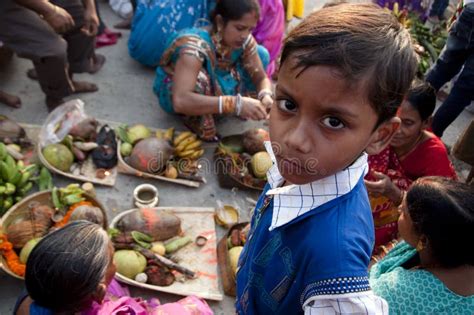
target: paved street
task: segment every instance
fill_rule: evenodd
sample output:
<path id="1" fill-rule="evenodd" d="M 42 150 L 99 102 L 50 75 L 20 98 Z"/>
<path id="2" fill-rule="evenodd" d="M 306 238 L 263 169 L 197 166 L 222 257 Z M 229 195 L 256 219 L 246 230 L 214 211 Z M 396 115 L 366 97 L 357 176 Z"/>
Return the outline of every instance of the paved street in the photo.
<path id="1" fill-rule="evenodd" d="M 103 69 L 95 75 L 78 75 L 74 78 L 95 82 L 101 89 L 95 93 L 78 95 L 86 104 L 87 113 L 99 119 L 123 122 L 130 124 L 141 123 L 157 128 L 168 128 L 173 126 L 180 130 L 184 129 L 179 119 L 162 112 L 152 91 L 154 71 L 138 64 L 128 56 L 127 47 L 128 31 L 123 31 L 123 36 L 117 45 L 102 48 L 97 51 L 106 56 L 107 61 Z M 156 181 L 141 180 L 131 176 L 119 175 L 116 188 L 97 188 L 98 197 L 107 207 L 111 218 L 121 211 L 132 208 L 132 190 L 136 185 L 147 182 L 155 184 L 160 193 L 160 205 L 173 206 L 215 206 L 217 199 L 237 202 L 243 220 L 248 220 L 249 205 L 244 198 L 248 196 L 255 199 L 258 195 L 254 192 L 238 191 L 234 194 L 230 190 L 220 189 L 215 174 L 206 174 L 207 184 L 197 189 L 183 187 Z M 15 111 L 0 104 L 0 113 L 24 123 L 42 124 L 47 115 L 44 97 L 37 82 L 26 78 L 26 71 L 32 66 L 29 60 L 16 58 L 4 69 L 0 69 L 0 89 L 20 96 L 23 102 L 23 107 Z M 0 271 L 0 315 L 11 314 L 15 300 L 22 289 L 22 282 L 11 278 Z M 240 132 L 258 124 L 232 118 L 228 118 L 219 122 L 221 134 L 226 135 Z M 444 141 L 449 144 L 453 143 L 460 132 L 474 116 L 466 110 L 445 133 Z M 209 302 L 216 314 L 232 314 L 234 310 L 232 298 L 226 297 L 221 303 Z M 110 9 L 106 2 L 100 1 L 101 14 L 109 28 L 120 20 Z M 133 289 L 134 294 L 147 297 L 154 296 L 159 298 L 162 302 L 175 301 L 181 297 Z M 318 0 L 306 0 L 306 13 L 321 6 L 324 1 Z M 211 160 L 214 145 L 207 145 L 206 150 L 206 157 Z M 70 182 L 57 176 L 54 183 L 65 184 Z M 219 239 L 225 231 L 219 227 L 216 227 Z"/>

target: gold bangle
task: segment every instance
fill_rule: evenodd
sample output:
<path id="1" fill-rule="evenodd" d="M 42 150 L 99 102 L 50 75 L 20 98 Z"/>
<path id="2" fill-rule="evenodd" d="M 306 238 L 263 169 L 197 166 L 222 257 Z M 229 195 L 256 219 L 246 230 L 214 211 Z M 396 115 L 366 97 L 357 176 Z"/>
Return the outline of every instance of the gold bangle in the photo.
<path id="1" fill-rule="evenodd" d="M 234 113 L 235 111 L 236 106 L 235 97 L 231 96 L 223 96 L 223 113 L 226 114 Z"/>

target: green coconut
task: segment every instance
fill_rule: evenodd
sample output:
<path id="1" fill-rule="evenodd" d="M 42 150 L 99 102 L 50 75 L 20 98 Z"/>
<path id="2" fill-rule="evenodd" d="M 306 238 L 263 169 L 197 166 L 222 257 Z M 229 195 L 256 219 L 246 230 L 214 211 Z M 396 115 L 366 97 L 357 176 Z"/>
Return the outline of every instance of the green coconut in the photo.
<path id="1" fill-rule="evenodd" d="M 44 157 L 48 162 L 50 164 L 54 167 L 62 171 L 67 172 L 69 171 L 72 164 L 74 160 L 74 155 L 65 145 L 57 143 L 59 144 L 51 144 L 44 147 L 42 152 Z"/>
<path id="2" fill-rule="evenodd" d="M 146 259 L 143 255 L 136 251 L 132 250 L 120 250 L 116 251 L 113 258 L 117 269 L 117 272 L 130 279 L 135 279 L 136 275 L 143 272 L 145 270 L 147 263 Z"/>

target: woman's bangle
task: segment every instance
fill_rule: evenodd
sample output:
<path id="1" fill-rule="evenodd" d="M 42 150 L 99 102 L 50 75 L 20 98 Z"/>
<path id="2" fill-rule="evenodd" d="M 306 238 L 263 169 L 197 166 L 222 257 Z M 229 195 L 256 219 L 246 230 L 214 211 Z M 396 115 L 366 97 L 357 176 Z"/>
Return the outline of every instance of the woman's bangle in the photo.
<path id="1" fill-rule="evenodd" d="M 241 94 L 237 94 L 236 99 L 236 110 L 235 112 L 237 116 L 240 116 L 242 109 L 242 98 Z"/>
<path id="2" fill-rule="evenodd" d="M 222 113 L 224 114 L 228 114 L 235 113 L 236 109 L 236 98 L 232 96 L 222 96 L 222 100 L 223 106 Z"/>
<path id="3" fill-rule="evenodd" d="M 269 89 L 265 88 L 265 89 L 260 90 L 257 97 L 258 99 L 258 100 L 262 101 L 262 99 L 266 96 L 271 96 L 269 97 L 273 98 L 273 92 Z"/>
<path id="4" fill-rule="evenodd" d="M 223 112 L 223 97 L 221 96 L 219 96 L 218 101 L 218 110 L 219 114 L 222 114 Z"/>

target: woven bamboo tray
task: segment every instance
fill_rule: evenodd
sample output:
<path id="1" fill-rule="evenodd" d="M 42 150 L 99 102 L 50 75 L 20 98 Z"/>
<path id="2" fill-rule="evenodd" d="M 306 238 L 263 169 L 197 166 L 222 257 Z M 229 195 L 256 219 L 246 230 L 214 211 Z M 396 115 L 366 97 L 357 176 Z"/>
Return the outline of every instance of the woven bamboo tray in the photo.
<path id="1" fill-rule="evenodd" d="M 32 202 L 38 202 L 41 204 L 47 205 L 53 208 L 54 206 L 51 199 L 51 190 L 36 193 L 26 197 L 22 200 L 16 204 L 11 207 L 3 216 L 0 220 L 1 231 L 6 231 L 9 225 L 13 222 L 17 220 L 25 217 L 29 217 L 29 209 L 28 205 Z M 107 222 L 107 214 L 104 206 L 95 198 L 87 194 L 84 194 L 86 200 L 91 202 L 95 206 L 101 209 L 104 215 L 104 229 L 106 229 L 108 225 Z M 20 279 L 24 279 L 11 271 L 10 271 L 2 255 L 0 255 L 0 269 L 4 270 L 8 274 L 13 277 Z"/>
<path id="2" fill-rule="evenodd" d="M 216 253 L 217 238 L 213 216 L 216 209 L 213 208 L 193 207 L 155 207 L 154 211 L 170 211 L 181 219 L 181 225 L 184 232 L 194 240 L 199 235 L 205 235 L 208 239 L 206 245 L 199 247 L 193 243 L 188 245 L 172 255 L 178 258 L 180 264 L 196 272 L 199 276 L 195 279 L 189 279 L 182 283 L 178 281 L 169 286 L 158 286 L 140 283 L 116 273 L 116 278 L 120 281 L 127 284 L 142 288 L 147 289 L 185 296 L 194 295 L 206 299 L 220 301 L 224 298 L 219 286 L 218 281 L 217 251 Z M 114 218 L 110 224 L 110 228 L 115 228 L 120 219 L 126 215 L 139 209 L 133 209 L 121 213 Z"/>

